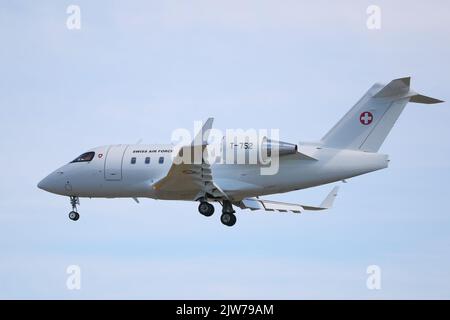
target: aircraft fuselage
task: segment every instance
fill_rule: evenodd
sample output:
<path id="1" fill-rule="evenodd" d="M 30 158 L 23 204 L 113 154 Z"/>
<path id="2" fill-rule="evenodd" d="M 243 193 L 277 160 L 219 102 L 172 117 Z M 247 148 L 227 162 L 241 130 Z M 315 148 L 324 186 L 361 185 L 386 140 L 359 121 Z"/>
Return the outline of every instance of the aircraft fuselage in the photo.
<path id="1" fill-rule="evenodd" d="M 90 161 L 72 162 L 65 165 L 54 171 L 39 183 L 39 187 L 53 193 L 68 196 L 103 198 L 132 197 L 137 198 L 143 197 L 158 199 L 183 200 L 194 200 L 195 194 L 178 190 L 170 191 L 161 191 L 152 187 L 154 183 L 166 176 L 172 165 L 172 145 L 113 145 L 94 148 L 89 150 L 95 154 Z M 260 175 L 261 164 L 226 164 L 216 163 L 211 166 L 215 183 L 235 201 L 248 197 L 286 192 L 312 187 L 338 181 L 388 167 L 388 160 L 387 155 L 351 150 L 324 148 L 317 144 L 300 145 L 300 151 L 307 151 L 314 159 L 304 159 L 294 155 L 280 156 L 278 172 L 273 175 Z"/>

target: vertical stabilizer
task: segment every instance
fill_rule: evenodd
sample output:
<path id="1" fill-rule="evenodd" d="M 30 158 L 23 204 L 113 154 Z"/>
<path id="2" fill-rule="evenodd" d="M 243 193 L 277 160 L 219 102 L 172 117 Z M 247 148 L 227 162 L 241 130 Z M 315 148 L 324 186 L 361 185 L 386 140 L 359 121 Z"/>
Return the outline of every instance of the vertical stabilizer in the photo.
<path id="1" fill-rule="evenodd" d="M 440 100 L 418 94 L 410 89 L 410 77 L 392 80 L 388 85 L 374 84 L 366 93 L 344 117 L 321 139 L 324 146 L 346 149 L 360 150 L 370 152 L 377 152 L 386 138 L 408 102 L 431 104 L 444 102 Z"/>

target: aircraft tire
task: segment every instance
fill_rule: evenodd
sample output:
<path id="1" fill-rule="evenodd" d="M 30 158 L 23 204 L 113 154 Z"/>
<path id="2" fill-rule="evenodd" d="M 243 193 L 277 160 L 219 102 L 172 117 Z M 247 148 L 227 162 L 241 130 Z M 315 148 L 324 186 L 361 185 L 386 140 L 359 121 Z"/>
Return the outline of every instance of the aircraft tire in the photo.
<path id="1" fill-rule="evenodd" d="M 71 211 L 69 214 L 69 219 L 73 221 L 77 221 L 78 220 L 80 216 L 79 213 L 75 212 L 76 211 Z"/>
<path id="2" fill-rule="evenodd" d="M 214 206 L 211 204 L 207 202 L 204 201 L 200 203 L 198 209 L 201 214 L 208 217 L 212 215 L 213 215 L 214 211 Z"/>
<path id="3" fill-rule="evenodd" d="M 232 213 L 228 213 L 226 212 L 221 215 L 221 222 L 225 225 L 230 227 L 234 225 L 235 224 L 237 220 L 236 216 Z"/>

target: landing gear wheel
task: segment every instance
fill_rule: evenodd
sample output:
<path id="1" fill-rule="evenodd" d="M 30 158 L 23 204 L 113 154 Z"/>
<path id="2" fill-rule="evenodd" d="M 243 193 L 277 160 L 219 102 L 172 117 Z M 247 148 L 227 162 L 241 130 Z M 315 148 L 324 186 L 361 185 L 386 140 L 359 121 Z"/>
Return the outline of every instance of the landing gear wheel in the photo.
<path id="1" fill-rule="evenodd" d="M 78 220 L 80 216 L 78 212 L 77 211 L 77 205 L 79 205 L 79 198 L 76 196 L 70 196 L 70 202 L 72 207 L 72 211 L 69 214 L 69 219 L 73 220 L 71 221 L 76 221 Z"/>
<path id="2" fill-rule="evenodd" d="M 222 204 L 223 208 L 222 210 L 221 221 L 224 225 L 231 227 L 232 226 L 236 223 L 236 216 L 234 215 L 235 211 L 234 212 L 233 207 L 231 201 L 227 200 L 224 200 Z"/>
<path id="3" fill-rule="evenodd" d="M 214 206 L 208 202 L 202 201 L 199 205 L 198 209 L 201 214 L 208 217 L 212 215 L 214 212 Z"/>
<path id="4" fill-rule="evenodd" d="M 69 214 L 69 219 L 74 220 L 72 221 L 76 221 L 78 220 L 80 216 L 77 212 L 73 211 L 72 210 Z"/>
<path id="5" fill-rule="evenodd" d="M 228 213 L 226 212 L 221 215 L 221 222 L 225 225 L 230 227 L 234 225 L 236 222 L 236 216 L 232 213 Z"/>

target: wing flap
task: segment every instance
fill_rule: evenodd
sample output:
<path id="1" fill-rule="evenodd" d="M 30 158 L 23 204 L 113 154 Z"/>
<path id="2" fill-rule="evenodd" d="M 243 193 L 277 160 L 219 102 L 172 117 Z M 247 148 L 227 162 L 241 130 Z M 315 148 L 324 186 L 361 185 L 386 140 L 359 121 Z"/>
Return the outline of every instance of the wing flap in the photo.
<path id="1" fill-rule="evenodd" d="M 296 213 L 300 213 L 303 209 L 301 205 L 273 201 L 254 198 L 249 198 L 242 200 L 243 208 L 247 208 L 251 210 L 260 210 L 271 211 L 288 212 L 288 211 Z"/>

